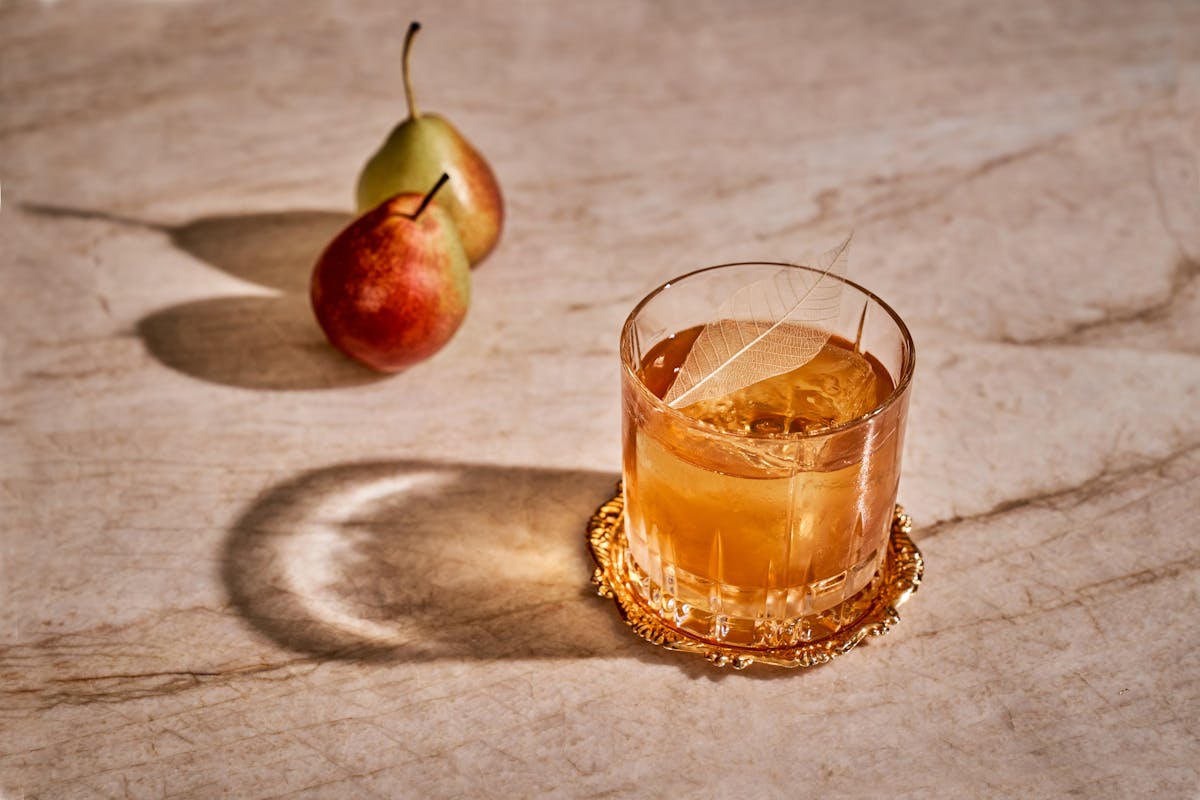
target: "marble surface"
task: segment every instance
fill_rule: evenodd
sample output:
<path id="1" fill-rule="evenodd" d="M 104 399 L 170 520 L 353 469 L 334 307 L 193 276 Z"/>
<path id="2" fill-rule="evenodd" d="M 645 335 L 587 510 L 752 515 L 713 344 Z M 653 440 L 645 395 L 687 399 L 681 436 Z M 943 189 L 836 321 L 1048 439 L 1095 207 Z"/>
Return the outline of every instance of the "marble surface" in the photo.
<path id="1" fill-rule="evenodd" d="M 0 3 L 0 300 L 2 604 L 0 608 L 0 794 L 3 798 L 605 796 L 1197 797 L 1200 772 L 1200 6 L 1190 2 L 701 3 L 84 2 Z M 826 248 L 854 228 L 853 275 L 891 301 L 912 326 L 920 354 L 901 492 L 927 560 L 926 582 L 892 633 L 819 670 L 726 672 L 634 639 L 589 587 L 582 525 L 613 485 L 619 464 L 616 339 L 633 302 L 662 279 L 721 260 L 792 259 Z M 488 155 L 506 191 L 510 218 L 499 250 L 474 275 L 474 304 L 460 334 L 434 360 L 384 380 L 336 357 L 312 322 L 304 291 L 321 245 L 348 219 L 355 173 L 401 114 L 399 43 L 411 17 L 425 23 L 415 62 L 422 107 L 445 113 Z"/>

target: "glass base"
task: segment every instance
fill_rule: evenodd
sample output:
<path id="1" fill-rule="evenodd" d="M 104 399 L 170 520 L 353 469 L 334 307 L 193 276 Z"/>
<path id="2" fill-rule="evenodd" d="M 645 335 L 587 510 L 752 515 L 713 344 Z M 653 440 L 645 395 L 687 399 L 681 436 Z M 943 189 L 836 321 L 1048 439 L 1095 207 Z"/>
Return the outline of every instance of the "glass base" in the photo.
<path id="1" fill-rule="evenodd" d="M 635 559 L 626 554 L 625 561 L 628 572 L 628 581 L 642 606 L 659 617 L 669 626 L 689 635 L 712 643 L 750 649 L 772 649 L 821 640 L 857 623 L 872 606 L 881 586 L 881 573 L 875 572 L 864 587 L 846 599 L 820 612 L 813 611 L 802 616 L 774 619 L 749 616 L 739 616 L 735 613 L 715 613 L 706 609 L 702 597 L 692 601 L 664 590 L 640 569 Z M 746 607 L 762 606 L 762 590 L 753 593 L 751 601 L 740 604 Z M 738 606 L 736 595 L 726 586 L 726 605 Z"/>
<path id="2" fill-rule="evenodd" d="M 839 609 L 842 621 L 857 615 L 857 619 L 822 637 L 817 626 L 805 641 L 803 636 L 786 635 L 778 646 L 738 646 L 725 631 L 719 642 L 685 630 L 700 621 L 677 617 L 680 609 L 655 609 L 644 579 L 630 557 L 624 526 L 624 503 L 619 484 L 616 496 L 599 508 L 588 523 L 588 545 L 597 566 L 592 578 L 600 595 L 614 600 L 623 619 L 645 640 L 668 649 L 702 654 L 715 665 L 743 669 L 756 661 L 786 667 L 806 667 L 822 664 L 850 650 L 867 637 L 884 635 L 899 619 L 896 609 L 918 589 L 923 573 L 923 558 L 911 538 L 912 520 L 898 504 L 895 509 L 887 551 L 881 569 L 867 588 L 849 600 L 850 605 Z"/>

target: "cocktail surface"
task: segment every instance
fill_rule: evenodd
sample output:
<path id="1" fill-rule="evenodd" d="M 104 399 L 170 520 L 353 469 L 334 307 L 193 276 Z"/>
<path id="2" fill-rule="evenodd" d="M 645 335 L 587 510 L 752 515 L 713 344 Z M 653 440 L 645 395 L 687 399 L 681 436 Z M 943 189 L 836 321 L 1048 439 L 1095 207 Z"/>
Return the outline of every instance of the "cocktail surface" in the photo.
<path id="1" fill-rule="evenodd" d="M 724 396 L 683 406 L 680 410 L 687 415 L 729 432 L 769 435 L 813 432 L 848 422 L 877 408 L 895 389 L 889 374 L 873 356 L 856 351 L 851 343 L 839 337 L 831 337 L 812 360 L 790 371 L 763 380 Z M 643 358 L 639 376 L 648 389 L 660 398 L 665 396 L 703 327 L 695 326 L 656 343 Z"/>

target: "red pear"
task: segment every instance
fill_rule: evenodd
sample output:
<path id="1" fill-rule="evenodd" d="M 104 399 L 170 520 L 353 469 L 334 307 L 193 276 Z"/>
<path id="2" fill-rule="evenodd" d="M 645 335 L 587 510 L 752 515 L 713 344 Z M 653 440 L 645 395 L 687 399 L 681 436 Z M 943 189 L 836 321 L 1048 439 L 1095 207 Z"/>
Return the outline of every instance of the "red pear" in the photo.
<path id="1" fill-rule="evenodd" d="M 457 231 L 448 214 L 431 199 L 448 178 L 445 174 L 428 194 L 398 194 L 356 219 L 330 243 L 314 267 L 310 295 L 316 317 L 330 342 L 348 356 L 378 371 L 395 372 L 432 356 L 451 339 L 465 317 L 469 303 L 470 266 Z"/>

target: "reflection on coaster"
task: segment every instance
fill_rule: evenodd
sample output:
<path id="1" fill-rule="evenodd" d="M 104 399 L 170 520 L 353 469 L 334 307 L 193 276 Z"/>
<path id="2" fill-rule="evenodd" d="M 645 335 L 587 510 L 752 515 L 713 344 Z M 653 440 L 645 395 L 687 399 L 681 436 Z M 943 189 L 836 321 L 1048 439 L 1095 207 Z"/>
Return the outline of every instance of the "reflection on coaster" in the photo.
<path id="1" fill-rule="evenodd" d="M 614 599 L 622 618 L 639 635 L 651 643 L 668 649 L 702 654 L 716 666 L 743 669 L 756 661 L 786 667 L 807 667 L 822 664 L 849 651 L 867 637 L 884 635 L 900 620 L 896 609 L 918 589 L 923 573 L 923 558 L 910 537 L 912 526 L 911 519 L 898 504 L 895 509 L 887 553 L 883 565 L 879 591 L 868 611 L 855 623 L 828 637 L 815 641 L 775 648 L 748 648 L 712 643 L 672 627 L 645 605 L 632 585 L 628 567 L 629 552 L 624 526 L 624 501 L 619 485 L 616 496 L 598 509 L 587 524 L 589 549 L 597 566 L 592 578 L 600 596 Z"/>

